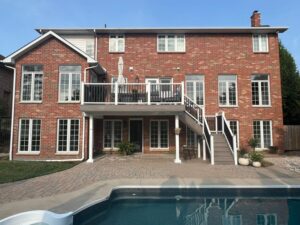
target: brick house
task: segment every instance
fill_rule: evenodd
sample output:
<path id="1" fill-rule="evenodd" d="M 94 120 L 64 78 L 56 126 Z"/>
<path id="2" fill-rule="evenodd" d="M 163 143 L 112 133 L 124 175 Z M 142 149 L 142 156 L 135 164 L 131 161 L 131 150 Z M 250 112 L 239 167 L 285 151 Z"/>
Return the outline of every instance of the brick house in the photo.
<path id="1" fill-rule="evenodd" d="M 181 163 L 182 149 L 195 149 L 197 157 L 209 158 L 212 163 L 237 163 L 237 149 L 245 147 L 250 137 L 259 139 L 259 149 L 264 149 L 274 144 L 282 149 L 283 135 L 283 127 L 279 59 L 278 34 L 288 30 L 284 27 L 261 26 L 260 21 L 260 13 L 255 10 L 251 18 L 251 27 L 233 28 L 171 28 L 119 29 L 108 28 L 98 29 L 36 29 L 41 35 L 35 40 L 4 59 L 3 62 L 14 66 L 16 79 L 14 95 L 13 120 L 14 131 L 10 158 L 17 160 L 86 160 L 92 163 L 94 155 L 102 151 L 115 151 L 123 140 L 133 142 L 136 150 L 145 154 L 152 153 L 164 154 L 174 151 L 176 163 Z"/>

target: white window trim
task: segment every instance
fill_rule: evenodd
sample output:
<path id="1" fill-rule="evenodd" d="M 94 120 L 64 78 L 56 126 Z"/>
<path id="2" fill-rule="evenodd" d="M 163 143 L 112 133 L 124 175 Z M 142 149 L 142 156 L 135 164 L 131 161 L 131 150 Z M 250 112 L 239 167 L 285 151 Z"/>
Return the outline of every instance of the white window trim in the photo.
<path id="1" fill-rule="evenodd" d="M 263 34 L 264 35 L 266 35 L 266 47 L 267 47 L 266 51 L 262 51 L 261 46 L 262 46 L 262 34 L 257 34 L 253 34 L 252 37 L 252 42 L 253 52 L 256 53 L 268 53 L 269 51 L 269 45 L 268 38 L 269 40 L 268 35 L 269 34 Z M 258 36 L 258 51 L 255 50 L 254 45 L 254 40 L 255 38 L 253 37 Z"/>
<path id="2" fill-rule="evenodd" d="M 22 72 L 21 89 L 21 98 L 20 103 L 42 103 L 43 97 L 44 78 L 44 74 L 43 71 L 25 72 L 22 67 Z M 42 91 L 41 96 L 42 100 L 34 100 L 34 83 L 36 75 L 37 73 L 38 75 L 42 74 Z M 30 100 L 23 100 L 24 79 L 24 75 L 27 74 L 31 74 L 32 76 L 31 83 L 31 87 Z"/>
<path id="3" fill-rule="evenodd" d="M 185 53 L 186 51 L 186 43 L 185 34 L 158 34 L 157 37 L 157 52 L 162 53 Z M 175 50 L 173 51 L 169 51 L 168 48 L 168 35 L 174 35 L 175 43 L 175 47 L 174 45 Z M 177 50 L 178 47 L 177 46 L 178 41 L 177 40 L 178 36 L 183 36 L 184 43 L 184 47 L 182 51 Z M 165 38 L 165 50 L 159 50 L 159 36 L 164 36 Z"/>
<path id="4" fill-rule="evenodd" d="M 59 72 L 59 84 L 58 92 L 59 90 L 58 97 L 58 103 L 80 103 L 81 93 L 81 73 L 73 72 Z M 68 74 L 69 78 L 69 82 L 68 87 L 69 87 L 68 96 L 69 101 L 65 101 L 61 100 L 61 78 L 62 74 Z M 72 75 L 79 75 L 80 79 L 79 98 L 79 100 L 71 100 L 72 94 Z"/>
<path id="5" fill-rule="evenodd" d="M 57 121 L 57 138 L 56 151 L 56 155 L 74 154 L 74 155 L 79 153 L 80 145 L 80 119 L 73 119 L 59 118 Z M 61 120 L 67 120 L 67 150 L 65 151 L 59 151 L 59 121 Z M 71 120 L 75 120 L 79 121 L 78 130 L 78 150 L 76 151 L 70 151 L 70 142 L 71 124 Z"/>
<path id="6" fill-rule="evenodd" d="M 23 118 L 19 119 L 19 132 L 18 143 L 18 150 L 17 154 L 34 154 L 32 155 L 40 154 L 40 150 L 38 151 L 32 151 L 32 130 L 33 120 L 39 120 L 40 122 L 40 148 L 41 150 L 42 142 L 41 144 L 42 127 L 42 123 L 41 119 L 32 119 Z M 21 121 L 24 120 L 29 120 L 29 129 L 28 146 L 28 151 L 22 151 L 20 150 L 21 134 Z"/>
<path id="7" fill-rule="evenodd" d="M 170 147 L 169 127 L 169 120 L 165 119 L 153 119 L 155 120 L 150 120 L 149 131 L 149 145 L 150 151 L 168 151 Z M 160 123 L 162 121 L 166 121 L 167 123 L 168 132 L 167 130 L 168 140 L 168 147 L 164 148 L 161 147 L 160 139 L 161 135 L 160 129 L 161 125 Z M 158 125 L 158 147 L 151 147 L 151 122 L 154 122 L 152 121 L 157 121 L 159 122 Z"/>
<path id="8" fill-rule="evenodd" d="M 256 224 L 258 224 L 257 221 L 257 216 L 264 216 L 265 220 L 265 225 L 267 225 L 268 220 L 267 217 L 271 215 L 275 217 L 275 225 L 279 224 L 278 223 L 277 218 L 277 214 L 273 213 L 268 213 L 270 214 L 266 213 L 268 214 L 256 214 Z"/>
<path id="9" fill-rule="evenodd" d="M 251 102 L 253 107 L 270 107 L 272 106 L 271 102 L 270 81 L 270 77 L 271 76 L 267 75 L 268 76 L 268 80 L 252 80 L 251 78 L 251 90 L 252 88 L 252 83 L 253 83 L 257 82 L 258 84 L 258 90 L 259 100 L 259 104 L 257 105 L 253 105 L 252 99 L 253 97 L 253 91 L 252 94 Z M 262 96 L 261 83 L 263 82 L 268 82 L 268 98 L 269 104 L 265 105 L 262 104 Z M 263 75 L 261 74 L 255 74 L 258 75 Z"/>
<path id="10" fill-rule="evenodd" d="M 238 107 L 238 88 L 237 75 L 232 75 L 235 76 L 235 80 L 233 81 L 226 80 L 224 81 L 220 81 L 219 76 L 218 79 L 218 99 L 219 107 Z M 236 104 L 234 105 L 230 105 L 229 102 L 229 82 L 233 82 L 235 83 L 235 87 L 236 91 L 235 90 L 236 98 Z M 225 82 L 226 86 L 226 104 L 221 104 L 220 101 L 219 95 L 220 91 L 219 84 L 221 82 Z M 222 74 L 221 76 L 223 76 Z"/>
<path id="11" fill-rule="evenodd" d="M 102 141 L 103 139 L 103 149 L 107 151 L 108 150 L 117 150 L 115 151 L 119 150 L 119 148 L 114 146 L 114 135 L 115 137 L 114 129 L 114 125 L 115 121 L 117 121 L 121 122 L 121 143 L 123 140 L 123 120 L 117 119 L 106 119 L 104 120 L 103 121 L 102 130 L 103 130 L 102 134 L 103 138 Z M 112 136 L 111 141 L 112 147 L 105 147 L 105 139 L 104 141 L 105 135 L 105 125 L 104 127 L 105 122 L 108 122 L 109 121 L 113 122 L 112 129 Z"/>
<path id="12" fill-rule="evenodd" d="M 229 124 L 230 127 L 230 121 L 234 121 L 237 122 L 237 134 L 236 136 L 237 146 L 236 146 L 238 150 L 240 145 L 239 139 L 240 135 L 239 128 L 239 121 L 237 120 L 228 120 Z"/>
<path id="13" fill-rule="evenodd" d="M 125 34 L 110 34 L 109 37 L 108 49 L 109 53 L 124 53 L 125 51 L 126 46 L 125 43 L 126 45 L 125 40 Z M 110 43 L 112 36 L 115 36 L 116 40 L 116 51 L 111 51 L 110 48 Z M 119 49 L 118 39 L 122 39 L 118 36 L 123 36 L 123 39 L 122 37 L 124 44 L 124 48 L 121 52 Z"/>
<path id="14" fill-rule="evenodd" d="M 272 120 L 255 120 L 252 122 L 257 121 L 261 122 L 260 123 L 260 141 L 261 146 L 260 148 L 256 148 L 256 150 L 264 150 L 269 148 L 267 147 L 265 147 L 265 145 L 263 137 L 264 137 L 263 134 L 263 122 L 266 121 L 270 122 L 270 146 L 273 146 L 273 129 Z M 253 129 L 253 136 L 254 134 L 254 127 L 252 123 Z"/>

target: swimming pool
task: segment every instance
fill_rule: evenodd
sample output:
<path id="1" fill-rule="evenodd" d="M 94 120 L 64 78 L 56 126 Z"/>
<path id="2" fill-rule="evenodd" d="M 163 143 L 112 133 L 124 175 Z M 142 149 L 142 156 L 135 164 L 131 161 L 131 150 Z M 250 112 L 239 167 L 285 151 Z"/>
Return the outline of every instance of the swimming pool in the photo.
<path id="1" fill-rule="evenodd" d="M 127 188 L 114 189 L 109 197 L 97 203 L 88 206 L 74 213 L 73 218 L 73 225 L 177 225 L 236 225 L 300 225 L 300 188 L 228 188 L 224 187 L 212 188 Z"/>

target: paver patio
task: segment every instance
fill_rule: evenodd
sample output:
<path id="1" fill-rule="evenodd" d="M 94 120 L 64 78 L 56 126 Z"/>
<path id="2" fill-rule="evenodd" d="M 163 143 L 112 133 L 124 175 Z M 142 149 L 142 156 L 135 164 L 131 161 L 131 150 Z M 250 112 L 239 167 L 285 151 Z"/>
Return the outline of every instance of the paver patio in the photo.
<path id="1" fill-rule="evenodd" d="M 136 155 L 127 157 L 123 157 L 114 155 L 108 155 L 101 158 L 96 159 L 93 164 L 83 163 L 68 170 L 44 176 L 22 181 L 0 185 L 0 218 L 23 211 L 38 209 L 48 209 L 57 212 L 61 212 L 75 210 L 85 204 L 106 196 L 114 186 L 123 185 L 158 185 L 162 186 L 171 185 L 208 185 L 212 184 L 235 185 L 265 185 L 272 184 L 295 185 L 300 184 L 300 174 L 297 168 L 293 169 L 293 165 L 300 165 L 300 157 L 295 156 L 291 157 L 279 157 L 277 156 L 267 159 L 275 164 L 273 166 L 262 168 L 258 168 L 228 165 L 219 165 L 211 166 L 208 161 L 204 161 L 201 159 L 196 159 L 185 161 L 181 164 L 175 164 L 173 155 Z"/>

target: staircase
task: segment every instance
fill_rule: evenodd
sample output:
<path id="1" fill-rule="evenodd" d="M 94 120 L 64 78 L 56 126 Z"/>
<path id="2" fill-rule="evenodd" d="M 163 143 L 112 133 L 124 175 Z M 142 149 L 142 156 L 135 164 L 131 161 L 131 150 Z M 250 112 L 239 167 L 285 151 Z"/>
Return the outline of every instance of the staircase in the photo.
<path id="1" fill-rule="evenodd" d="M 234 164 L 234 160 L 230 149 L 227 141 L 226 140 L 224 135 L 222 134 L 213 134 L 214 140 L 214 154 L 215 164 L 220 165 L 230 165 Z"/>
<path id="2" fill-rule="evenodd" d="M 218 114 L 214 117 L 216 126 L 214 130 L 218 133 L 212 133 L 206 120 L 204 112 L 204 108 L 200 106 L 187 96 L 184 96 L 185 112 L 179 116 L 180 120 L 183 122 L 198 135 L 202 136 L 204 141 L 203 146 L 205 152 L 207 151 L 210 155 L 211 164 L 214 165 L 215 163 L 221 165 L 231 164 L 237 165 L 237 160 L 236 137 L 232 132 L 229 125 L 228 121 L 226 120 L 224 112 Z"/>

